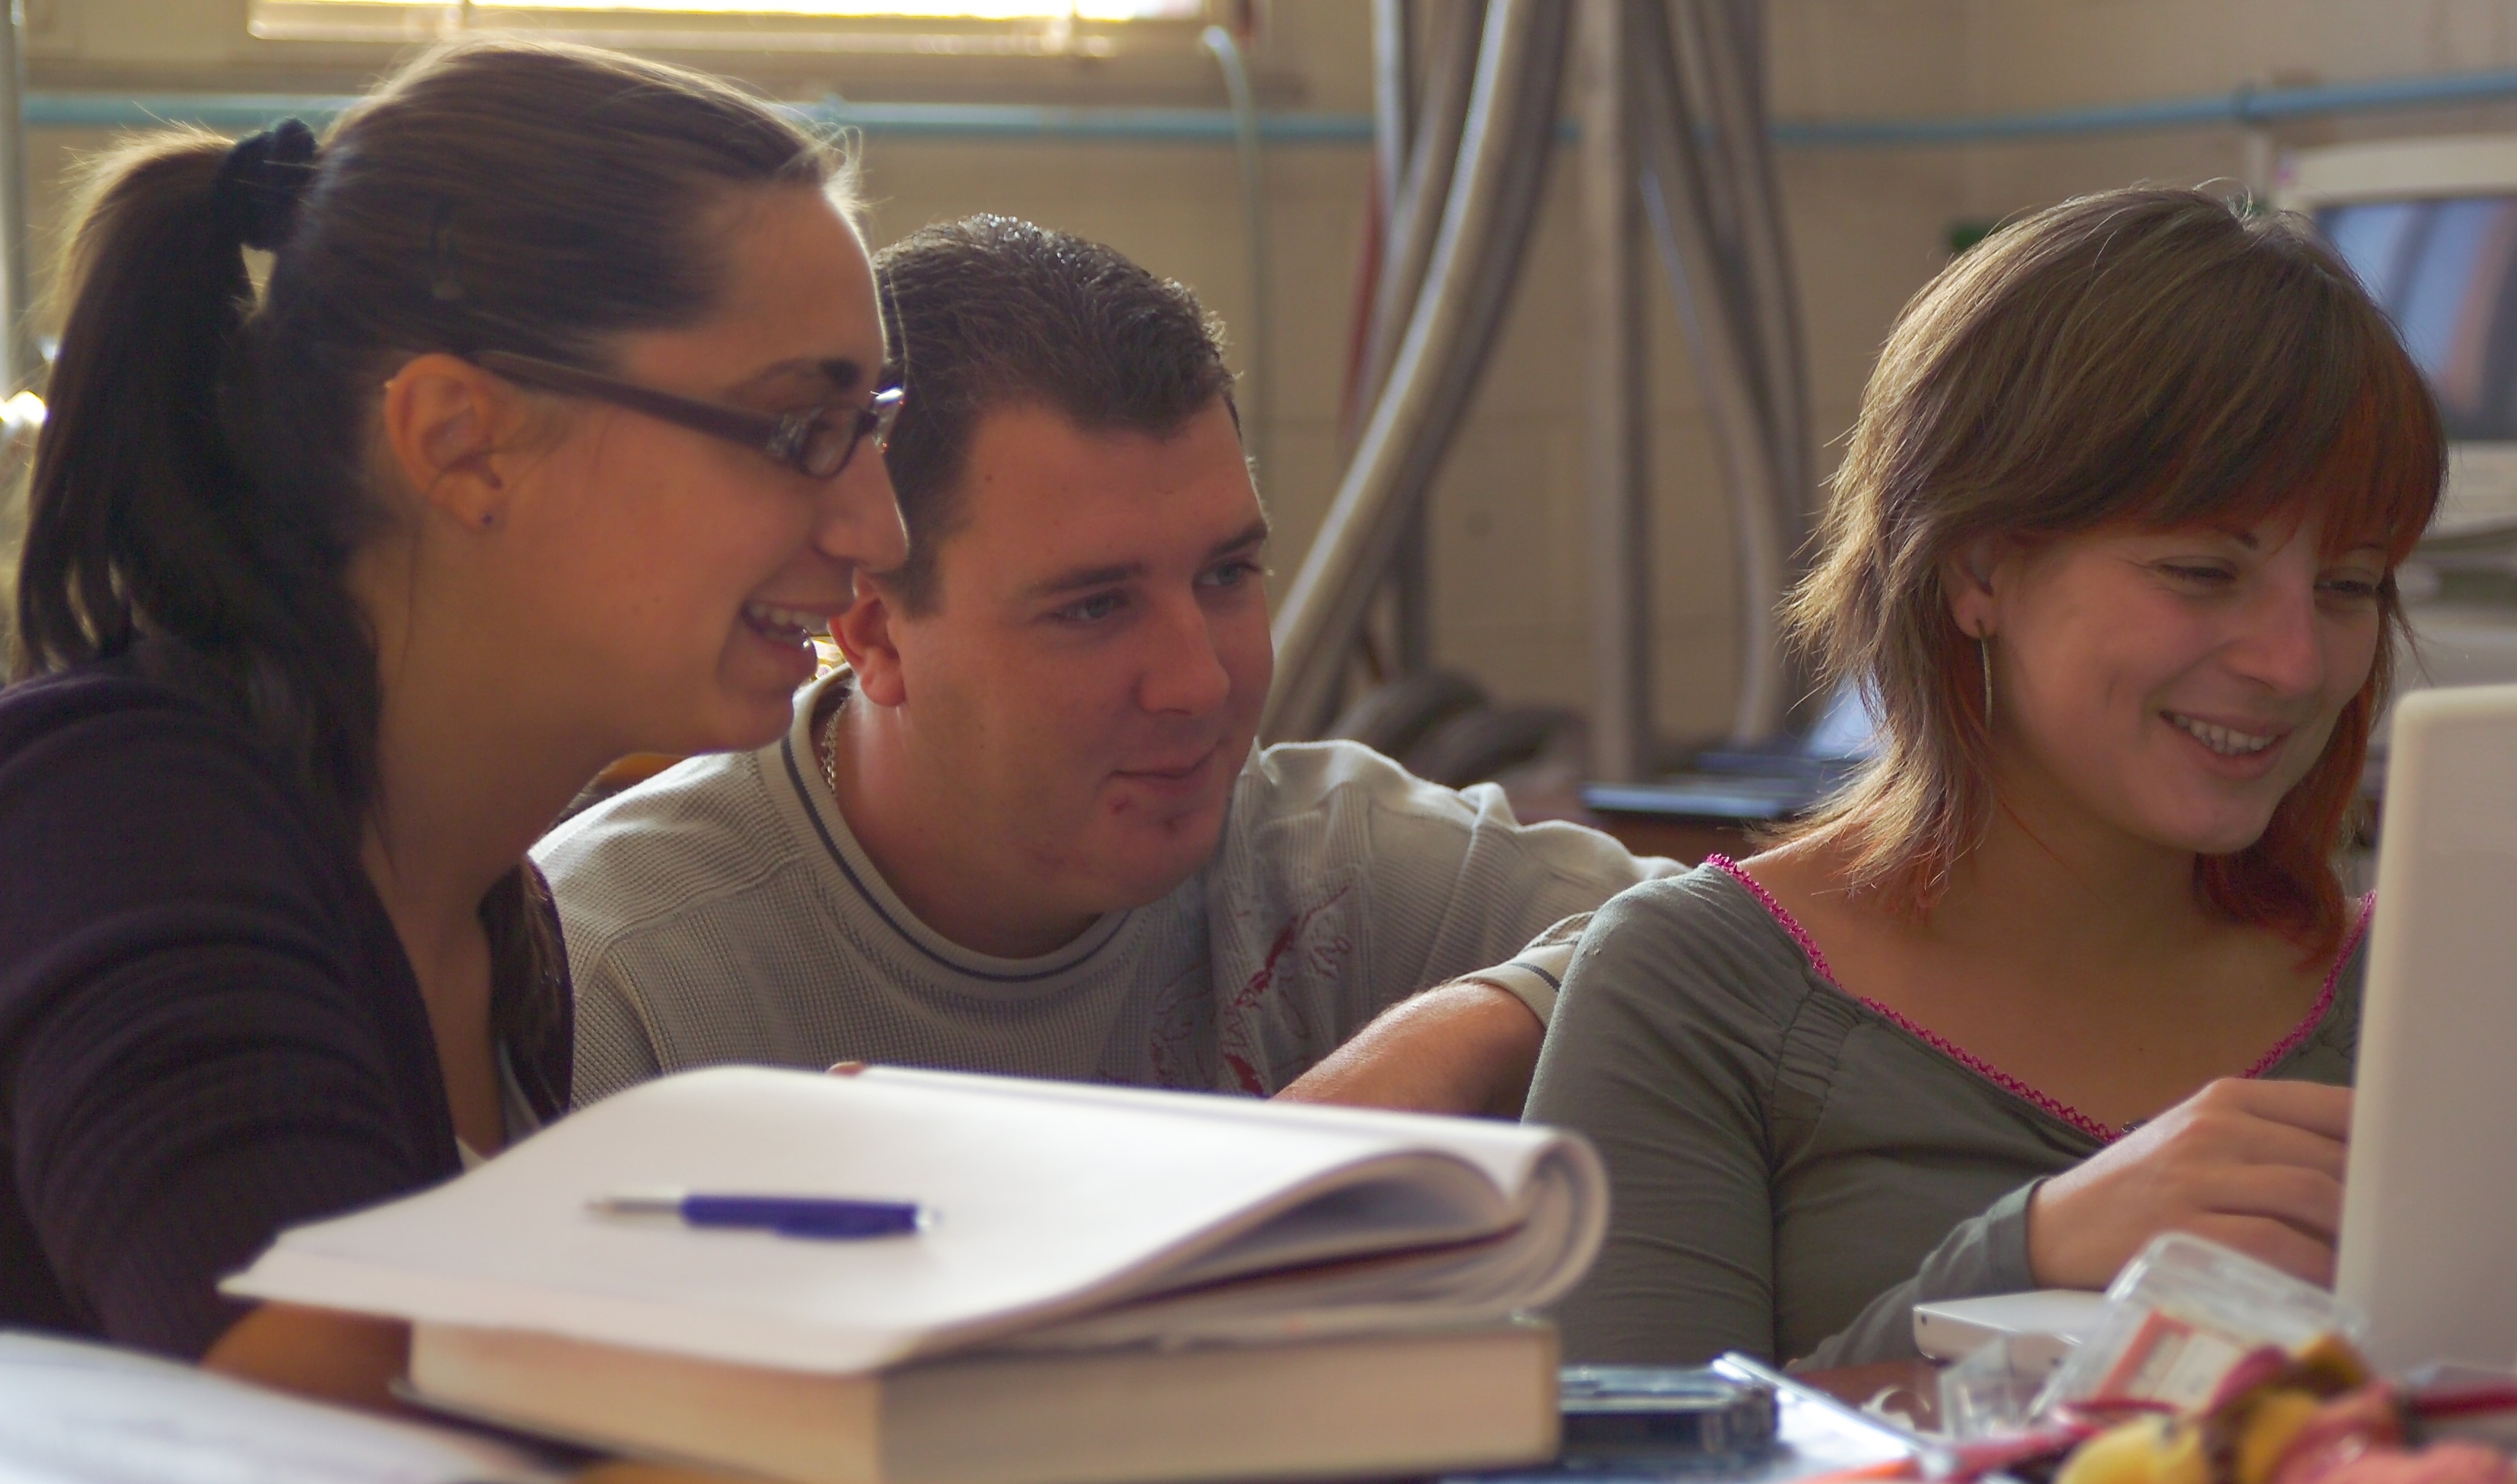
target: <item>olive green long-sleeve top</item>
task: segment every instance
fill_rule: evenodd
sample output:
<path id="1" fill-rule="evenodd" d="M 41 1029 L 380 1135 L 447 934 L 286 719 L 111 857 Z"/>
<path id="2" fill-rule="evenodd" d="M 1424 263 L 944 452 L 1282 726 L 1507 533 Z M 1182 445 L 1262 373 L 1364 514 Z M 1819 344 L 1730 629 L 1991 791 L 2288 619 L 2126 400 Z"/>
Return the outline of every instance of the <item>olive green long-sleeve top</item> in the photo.
<path id="1" fill-rule="evenodd" d="M 2029 1290 L 2026 1208 L 2034 1184 L 2095 1154 L 2118 1134 L 1831 981 L 1822 954 L 1787 912 L 1727 860 L 1697 869 L 1631 888 L 1600 910 L 1585 932 L 1562 989 L 1528 1104 L 1528 1119 L 1584 1131 L 1604 1157 L 1614 1194 L 1609 1237 L 1594 1272 L 1558 1311 L 1568 1362 L 1698 1364 L 1728 1349 L 1822 1367 L 1914 1355 L 1909 1311 L 1916 1302 Z M 2314 1011 L 2248 1075 L 2347 1084 L 2357 1044 L 2366 908 Z"/>

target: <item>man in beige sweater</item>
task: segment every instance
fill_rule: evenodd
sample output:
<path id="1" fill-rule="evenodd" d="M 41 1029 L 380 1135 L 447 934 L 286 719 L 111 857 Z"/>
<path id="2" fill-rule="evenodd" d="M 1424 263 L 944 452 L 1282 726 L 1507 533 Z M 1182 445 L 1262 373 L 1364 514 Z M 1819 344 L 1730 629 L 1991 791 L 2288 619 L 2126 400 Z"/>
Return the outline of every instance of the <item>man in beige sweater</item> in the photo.
<path id="1" fill-rule="evenodd" d="M 1272 664 L 1262 565 L 1268 529 L 1243 451 L 1217 329 L 1189 295 L 1104 247 L 985 216 L 918 233 L 877 263 L 908 400 L 887 453 L 913 542 L 908 566 L 861 584 L 853 607 L 825 616 L 849 663 L 801 695 L 790 735 L 759 752 L 695 759 L 568 823 L 535 852 L 559 895 L 578 996 L 577 1102 L 671 1070 L 733 1061 L 819 1067 L 849 1059 L 1479 1113 L 1516 1110 L 1572 940 L 1531 941 L 1638 880 L 1674 870 L 1577 826 L 1516 823 L 1499 789 L 1433 786 L 1353 742 L 1254 745 Z"/>

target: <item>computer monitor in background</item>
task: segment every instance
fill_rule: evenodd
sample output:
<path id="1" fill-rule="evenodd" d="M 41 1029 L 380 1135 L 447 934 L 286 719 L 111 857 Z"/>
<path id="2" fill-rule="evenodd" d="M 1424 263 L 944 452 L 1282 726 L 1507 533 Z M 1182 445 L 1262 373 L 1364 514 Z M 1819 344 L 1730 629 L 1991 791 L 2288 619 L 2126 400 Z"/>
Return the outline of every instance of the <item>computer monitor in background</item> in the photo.
<path id="1" fill-rule="evenodd" d="M 2400 140 L 2295 151 L 2283 160 L 2274 202 L 2312 217 L 2390 316 L 2441 404 L 2450 440 L 2448 483 L 2438 517 L 2418 549 L 2398 574 L 2415 646 L 2399 656 L 2397 689 L 2517 683 L 2517 134 Z M 2387 728 L 2382 718 L 2372 741 L 2367 790 L 2381 798 L 2389 765 Z"/>
<path id="2" fill-rule="evenodd" d="M 2276 202 L 2311 216 L 2391 317 L 2440 403 L 2452 444 L 2448 500 L 2431 531 L 2434 542 L 2517 534 L 2517 135 L 2409 140 L 2298 151 L 2285 160 Z"/>

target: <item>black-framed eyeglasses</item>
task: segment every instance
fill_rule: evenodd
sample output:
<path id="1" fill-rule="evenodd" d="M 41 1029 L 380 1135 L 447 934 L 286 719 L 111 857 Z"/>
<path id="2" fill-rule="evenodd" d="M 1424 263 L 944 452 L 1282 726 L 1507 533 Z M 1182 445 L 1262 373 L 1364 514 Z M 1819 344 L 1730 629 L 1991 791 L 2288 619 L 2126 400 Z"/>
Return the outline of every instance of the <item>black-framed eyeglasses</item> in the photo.
<path id="1" fill-rule="evenodd" d="M 904 402 L 904 392 L 896 387 L 876 393 L 866 407 L 836 403 L 778 415 L 686 398 L 554 361 L 508 352 L 491 351 L 474 356 L 475 363 L 523 386 L 600 401 L 712 437 L 755 448 L 773 460 L 810 478 L 828 480 L 843 472 L 860 444 L 871 435 L 878 454 L 885 447 Z"/>

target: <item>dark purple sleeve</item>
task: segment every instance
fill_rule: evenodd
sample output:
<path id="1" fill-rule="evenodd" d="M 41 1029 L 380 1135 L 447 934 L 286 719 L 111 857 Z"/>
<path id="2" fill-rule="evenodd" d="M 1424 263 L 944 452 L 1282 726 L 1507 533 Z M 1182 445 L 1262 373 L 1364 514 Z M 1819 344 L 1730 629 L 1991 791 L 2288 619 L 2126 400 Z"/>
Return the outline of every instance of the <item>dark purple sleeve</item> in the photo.
<path id="1" fill-rule="evenodd" d="M 395 1196 L 444 1172 L 418 1131 L 444 1117 L 424 1014 L 408 982 L 380 974 L 358 924 L 379 916 L 346 848 L 321 836 L 240 730 L 150 687 L 124 680 L 82 688 L 54 706 L 10 705 L 0 725 L 0 1125 L 14 1176 L 0 1172 L 0 1224 L 33 1247 L 75 1326 L 128 1343 L 196 1357 L 244 1310 L 215 1293 L 217 1280 L 248 1263 L 281 1227 Z"/>

